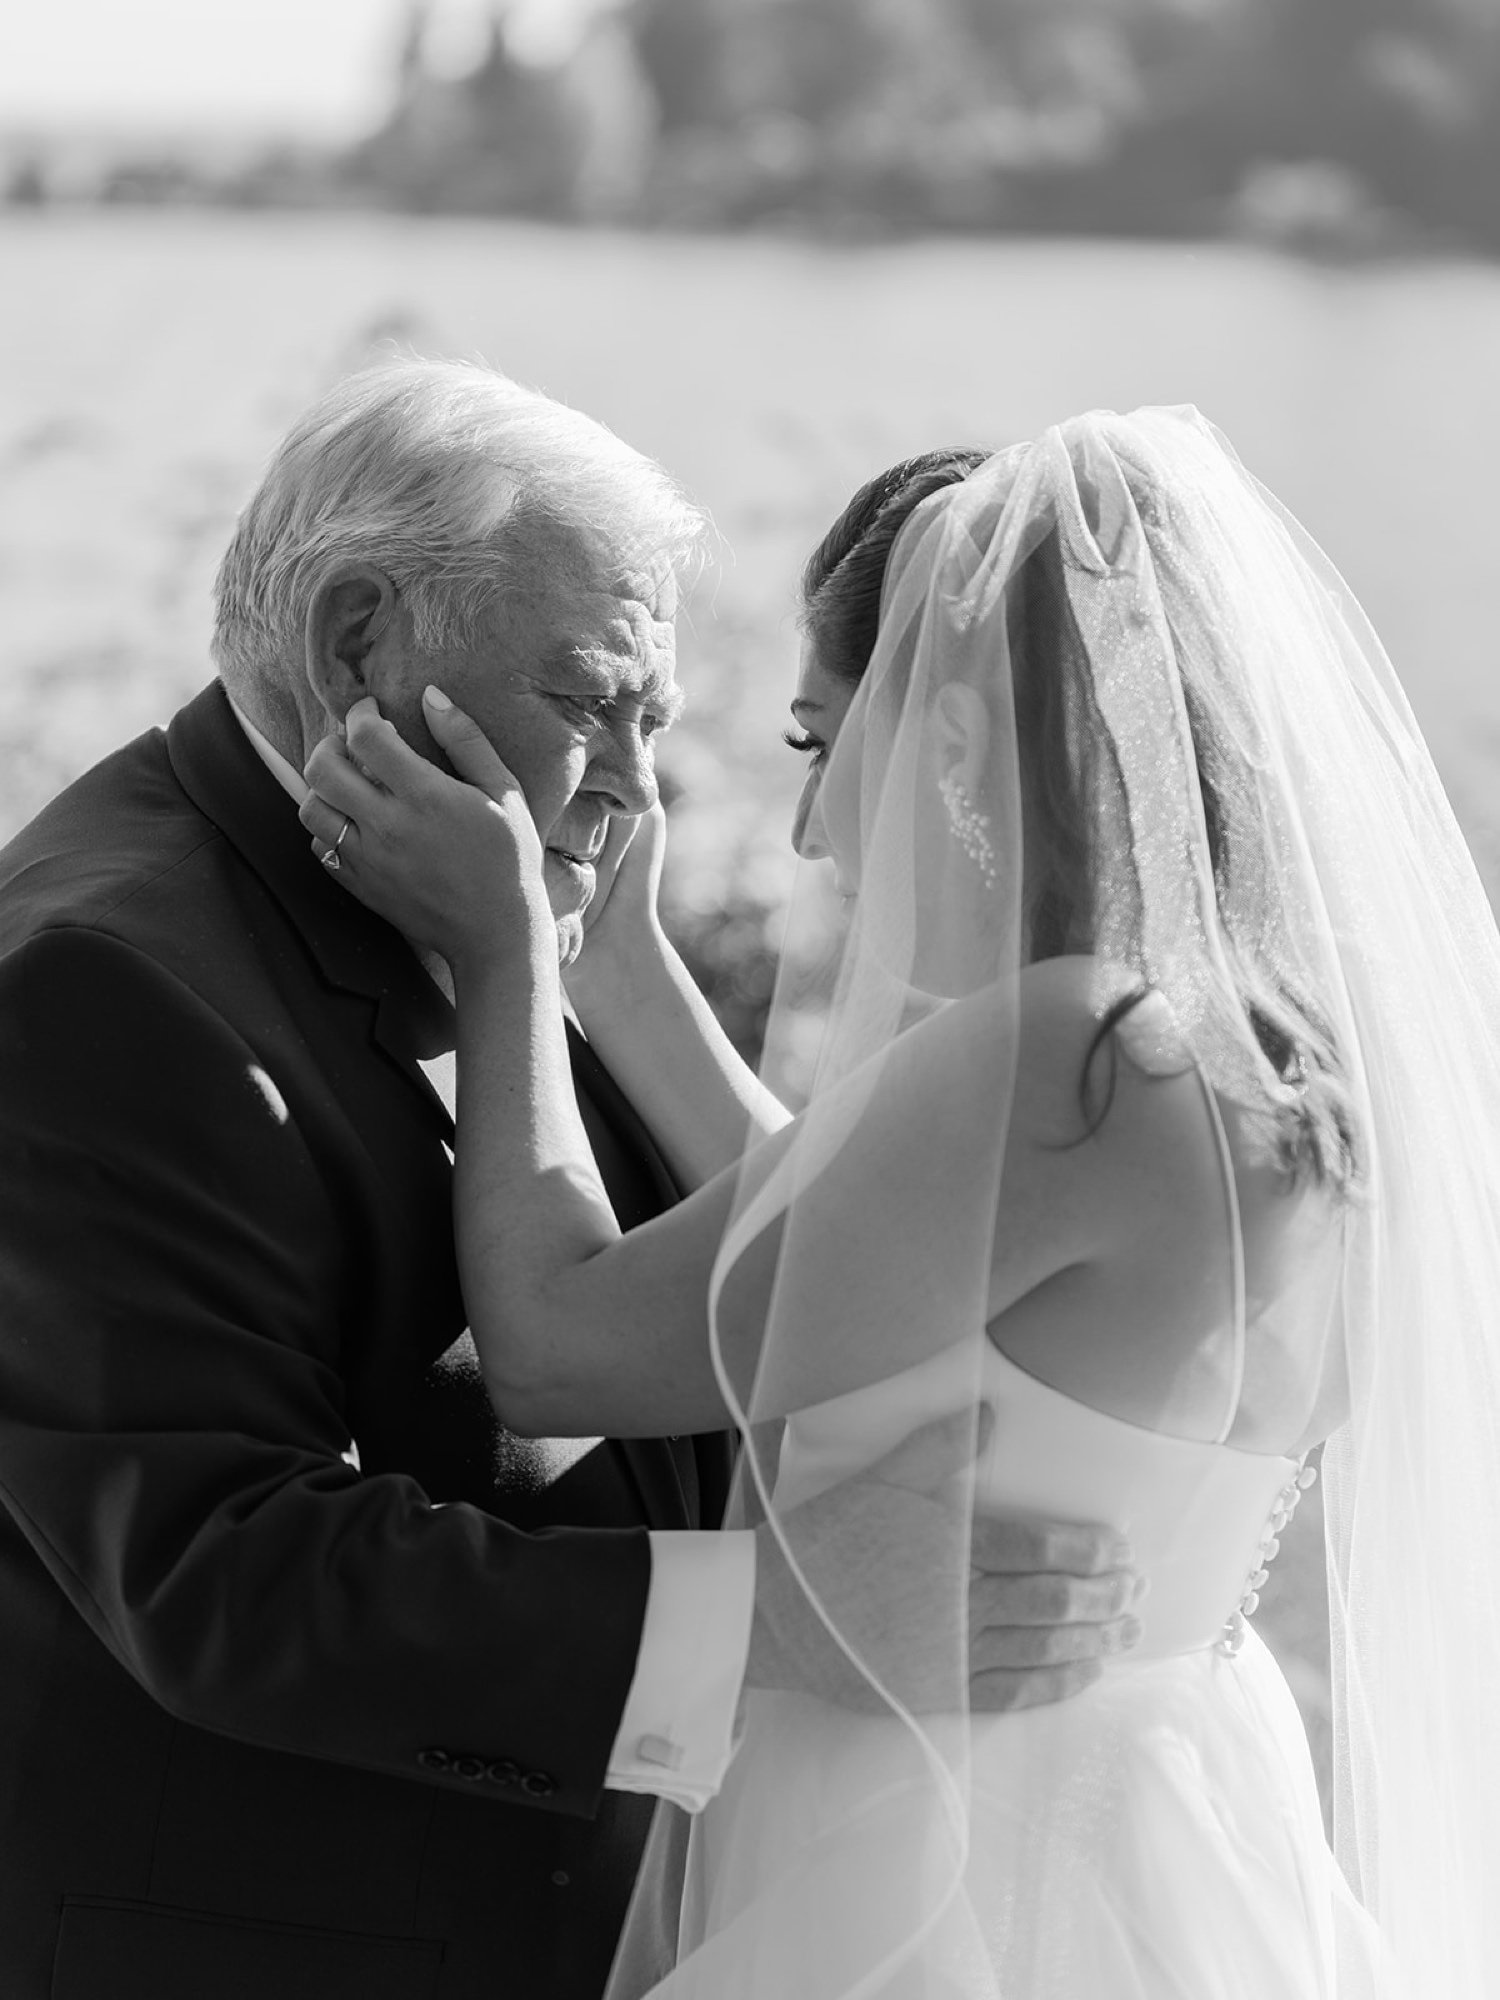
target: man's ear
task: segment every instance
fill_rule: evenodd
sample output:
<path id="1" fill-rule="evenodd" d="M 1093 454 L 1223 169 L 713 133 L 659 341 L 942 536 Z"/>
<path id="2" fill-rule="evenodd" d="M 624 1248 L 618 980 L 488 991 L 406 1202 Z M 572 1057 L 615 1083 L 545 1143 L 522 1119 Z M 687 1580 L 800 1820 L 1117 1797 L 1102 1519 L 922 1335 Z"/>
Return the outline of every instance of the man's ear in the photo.
<path id="1" fill-rule="evenodd" d="M 390 629 L 396 608 L 396 590 L 388 575 L 373 566 L 353 563 L 339 567 L 319 584 L 309 605 L 305 627 L 305 665 L 308 682 L 317 700 L 335 723 L 340 725 L 352 703 L 373 691 L 371 653 Z"/>
<path id="2" fill-rule="evenodd" d="M 931 710 L 930 733 L 936 780 L 940 785 L 945 779 L 956 779 L 971 797 L 977 797 L 990 747 L 990 718 L 983 698 L 977 689 L 958 682 L 949 682 L 938 691 Z"/>

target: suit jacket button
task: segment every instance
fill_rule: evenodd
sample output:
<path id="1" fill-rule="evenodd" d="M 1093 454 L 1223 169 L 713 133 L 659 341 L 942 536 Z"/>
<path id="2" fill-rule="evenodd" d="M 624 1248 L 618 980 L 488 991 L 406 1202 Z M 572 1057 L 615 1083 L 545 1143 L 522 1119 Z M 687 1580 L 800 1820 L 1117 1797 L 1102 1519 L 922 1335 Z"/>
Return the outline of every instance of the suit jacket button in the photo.
<path id="1" fill-rule="evenodd" d="M 463 1780 L 474 1782 L 484 1777 L 486 1770 L 485 1762 L 477 1756 L 466 1754 L 454 1757 L 451 1761 L 451 1768 L 454 1774 Z"/>
<path id="2" fill-rule="evenodd" d="M 486 1775 L 490 1782 L 503 1786 L 513 1786 L 520 1782 L 522 1774 L 519 1765 L 509 1759 L 501 1759 L 490 1762 L 486 1767 Z"/>
<path id="3" fill-rule="evenodd" d="M 534 1771 L 525 1773 L 521 1780 L 521 1788 L 530 1796 L 540 1798 L 549 1797 L 557 1788 L 556 1781 L 549 1775 L 543 1772 Z"/>
<path id="4" fill-rule="evenodd" d="M 422 1768 L 432 1771 L 445 1772 L 450 1768 L 451 1760 L 448 1752 L 441 1748 L 434 1747 L 424 1749 L 419 1752 L 416 1760 Z"/>

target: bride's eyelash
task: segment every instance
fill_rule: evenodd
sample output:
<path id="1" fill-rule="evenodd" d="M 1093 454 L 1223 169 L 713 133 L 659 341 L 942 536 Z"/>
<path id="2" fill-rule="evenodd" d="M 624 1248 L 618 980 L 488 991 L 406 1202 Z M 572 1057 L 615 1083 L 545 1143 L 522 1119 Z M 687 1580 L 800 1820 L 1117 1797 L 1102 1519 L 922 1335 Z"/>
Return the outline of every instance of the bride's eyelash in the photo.
<path id="1" fill-rule="evenodd" d="M 809 754 L 822 751 L 825 747 L 822 741 L 814 736 L 798 733 L 788 729 L 782 732 L 782 741 L 792 750 L 800 754 Z"/>

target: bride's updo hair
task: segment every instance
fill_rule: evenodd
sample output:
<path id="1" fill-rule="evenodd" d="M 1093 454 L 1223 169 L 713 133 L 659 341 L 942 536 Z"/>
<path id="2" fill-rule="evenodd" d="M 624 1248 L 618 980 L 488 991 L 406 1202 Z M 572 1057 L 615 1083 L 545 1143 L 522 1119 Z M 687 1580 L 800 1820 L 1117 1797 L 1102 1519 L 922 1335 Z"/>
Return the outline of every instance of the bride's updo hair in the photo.
<path id="1" fill-rule="evenodd" d="M 883 584 L 891 549 L 910 515 L 923 500 L 966 477 L 993 454 L 985 447 L 961 446 L 933 450 L 898 463 L 870 479 L 854 495 L 806 563 L 801 580 L 802 624 L 825 670 L 852 683 L 861 680 L 874 649 Z"/>
<path id="2" fill-rule="evenodd" d="M 1108 733 L 1089 696 L 1088 675 L 1058 670 L 1082 644 L 1068 604 L 1056 533 L 1047 536 L 1020 567 L 1007 609 L 1026 840 L 1028 957 L 1035 961 L 1089 948 L 1096 931 L 1096 783 Z M 1221 740 L 1192 687 L 1183 682 L 1222 926 L 1241 1003 L 1265 1058 L 1295 1100 L 1270 1112 L 1272 1145 L 1284 1172 L 1347 1195 L 1360 1177 L 1349 1088 L 1330 1031 L 1314 1001 L 1269 971 L 1249 941 L 1257 927 L 1242 908 L 1242 886 L 1265 860 L 1239 849 L 1225 799 L 1233 794 L 1233 747 Z M 913 510 L 930 496 L 966 478 L 992 454 L 975 446 L 936 449 L 890 467 L 861 486 L 808 559 L 802 577 L 802 626 L 824 670 L 854 684 L 861 679 L 874 652 L 885 576 L 892 548 Z M 1113 1058 L 1112 1029 L 1148 992 L 1143 985 L 1108 1009 L 1085 1065 L 1079 1093 L 1092 1130 L 1108 1112 L 1113 1070 L 1101 1082 L 1097 1057 Z"/>

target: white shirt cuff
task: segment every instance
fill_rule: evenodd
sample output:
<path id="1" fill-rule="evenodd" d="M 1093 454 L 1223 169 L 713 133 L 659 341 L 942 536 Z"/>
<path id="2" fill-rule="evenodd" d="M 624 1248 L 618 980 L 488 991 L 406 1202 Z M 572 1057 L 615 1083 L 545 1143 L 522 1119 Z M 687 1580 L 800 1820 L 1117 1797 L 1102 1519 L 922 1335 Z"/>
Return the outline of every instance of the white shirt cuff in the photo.
<path id="1" fill-rule="evenodd" d="M 637 1664 L 604 1782 L 611 1789 L 655 1794 L 694 1812 L 701 1809 L 720 1787 L 733 1751 L 735 1721 L 748 1653 L 755 1580 L 754 1532 L 652 1531 L 652 1573 Z"/>

